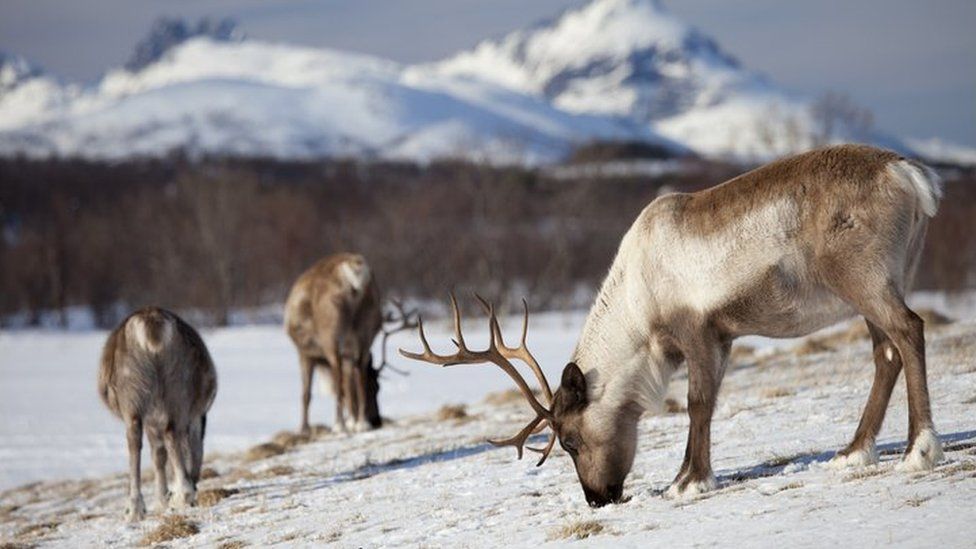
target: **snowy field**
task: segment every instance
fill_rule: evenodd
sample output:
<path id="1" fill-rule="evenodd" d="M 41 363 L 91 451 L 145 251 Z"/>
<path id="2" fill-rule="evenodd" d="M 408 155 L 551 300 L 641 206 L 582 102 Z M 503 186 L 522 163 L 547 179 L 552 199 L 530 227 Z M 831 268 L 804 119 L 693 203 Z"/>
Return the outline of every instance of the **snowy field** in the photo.
<path id="1" fill-rule="evenodd" d="M 693 500 L 673 501 L 661 497 L 682 461 L 688 420 L 680 408 L 643 419 L 637 460 L 625 487 L 626 504 L 588 509 L 569 460 L 557 447 L 547 465 L 536 469 L 532 458 L 517 462 L 512 449 L 494 449 L 484 443 L 485 437 L 514 434 L 531 415 L 523 401 L 484 396 L 511 388 L 508 378 L 493 365 L 443 369 L 397 361 L 411 375 L 384 378 L 379 403 L 392 424 L 378 431 L 350 436 L 325 433 L 308 442 L 274 434 L 297 427 L 299 386 L 296 355 L 282 330 L 277 326 L 239 327 L 203 332 L 218 367 L 220 386 L 208 427 L 207 479 L 201 483 L 201 506 L 184 514 L 199 533 L 171 541 L 177 546 L 297 544 L 477 546 L 563 544 L 587 535 L 585 544 L 630 546 L 727 544 L 765 546 L 834 544 L 972 547 L 976 534 L 976 320 L 970 319 L 928 329 L 929 378 L 935 418 L 948 459 L 932 473 L 912 475 L 892 471 L 904 443 L 907 409 L 903 381 L 896 389 L 879 442 L 883 463 L 863 470 L 833 471 L 824 463 L 852 437 L 874 373 L 867 340 L 799 346 L 794 342 L 774 347 L 753 339 L 759 350 L 739 353 L 725 383 L 713 427 L 713 464 L 721 485 L 718 491 Z M 141 525 L 124 523 L 125 453 L 122 425 L 102 407 L 94 388 L 103 332 L 17 331 L 0 334 L 0 479 L 0 541 L 64 546 L 133 545 L 160 525 L 149 467 L 144 467 L 144 495 L 151 514 Z M 578 334 L 583 315 L 534 315 L 529 342 L 551 379 L 557 379 Z M 313 423 L 332 424 L 330 397 L 313 397 Z M 671 387 L 676 408 L 683 406 L 685 382 L 680 371 Z M 448 340 L 442 324 L 429 330 L 435 350 Z M 392 343 L 416 349 L 415 335 L 401 334 Z M 465 404 L 444 419 L 437 411 L 445 404 Z M 484 321 L 473 319 L 465 333 L 477 334 Z M 278 445 L 253 447 L 275 438 Z"/>

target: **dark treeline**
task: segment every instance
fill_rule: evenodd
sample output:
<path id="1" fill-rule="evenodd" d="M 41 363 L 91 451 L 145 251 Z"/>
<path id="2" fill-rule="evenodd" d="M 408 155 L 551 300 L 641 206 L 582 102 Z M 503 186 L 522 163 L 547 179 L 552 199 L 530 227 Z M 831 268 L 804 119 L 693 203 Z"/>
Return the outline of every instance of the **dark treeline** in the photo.
<path id="1" fill-rule="evenodd" d="M 534 309 L 578 305 L 579 297 L 595 290 L 610 263 L 620 238 L 640 210 L 663 190 L 694 190 L 718 183 L 742 170 L 731 166 L 693 162 L 682 173 L 656 177 L 554 177 L 541 170 L 498 168 L 462 162 L 442 162 L 426 165 L 346 161 L 284 162 L 265 160 L 150 160 L 110 164 L 72 160 L 40 161 L 9 159 L 0 161 L 0 317 L 22 312 L 35 322 L 43 311 L 62 311 L 73 305 L 90 306 L 98 324 L 116 323 L 119 310 L 151 304 L 206 312 L 214 324 L 226 323 L 230 310 L 283 301 L 293 280 L 316 259 L 339 250 L 365 253 L 388 295 L 440 299 L 449 288 L 508 298 L 530 295 Z M 957 172 L 947 183 L 947 197 L 929 232 L 929 240 L 917 287 L 956 290 L 976 285 L 976 176 Z"/>

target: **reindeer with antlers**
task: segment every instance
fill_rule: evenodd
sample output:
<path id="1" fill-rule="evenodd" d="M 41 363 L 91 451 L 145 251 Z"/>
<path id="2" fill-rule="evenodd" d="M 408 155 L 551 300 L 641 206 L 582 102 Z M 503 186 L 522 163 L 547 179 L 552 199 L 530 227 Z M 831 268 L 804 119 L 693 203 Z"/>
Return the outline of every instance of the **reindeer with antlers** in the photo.
<path id="1" fill-rule="evenodd" d="M 718 391 L 727 367 L 732 341 L 740 336 L 799 337 L 858 313 L 866 320 L 874 346 L 875 375 L 869 398 L 852 441 L 831 462 L 838 467 L 871 465 L 879 461 L 875 443 L 897 376 L 905 370 L 909 413 L 908 446 L 898 469 L 927 471 L 943 457 L 933 423 L 927 386 L 922 319 L 904 303 L 922 251 L 928 219 L 935 215 L 941 194 L 937 176 L 927 168 L 891 152 L 865 146 L 846 145 L 822 149 L 774 162 L 702 192 L 665 195 L 649 204 L 626 233 L 586 321 L 577 346 L 553 395 L 539 366 L 526 347 L 528 308 L 519 348 L 506 347 L 493 310 L 488 305 L 490 341 L 486 351 L 470 351 L 461 333 L 460 312 L 452 295 L 457 352 L 445 356 L 433 353 L 421 328 L 422 353 L 403 352 L 405 357 L 440 365 L 494 363 L 511 376 L 537 415 L 516 437 L 494 443 L 515 446 L 521 458 L 523 444 L 532 433 L 546 426 L 553 431 L 538 463 L 544 463 L 556 439 L 572 458 L 588 504 L 596 507 L 620 500 L 637 448 L 637 424 L 643 412 L 661 408 L 670 377 L 681 364 L 687 365 L 689 430 L 683 463 L 667 494 L 675 498 L 716 488 L 710 457 L 710 425 Z M 540 403 L 510 361 L 523 360 L 538 378 L 547 402 Z"/>
<path id="2" fill-rule="evenodd" d="M 381 427 L 382 421 L 377 400 L 379 389 L 378 377 L 387 366 L 385 345 L 390 334 L 416 326 L 413 312 L 405 310 L 400 302 L 392 302 L 396 312 L 383 314 L 379 289 L 371 270 L 363 257 L 357 254 L 341 253 L 322 259 L 301 275 L 292 288 L 285 305 L 285 324 L 287 332 L 299 351 L 302 385 L 302 413 L 300 429 L 304 434 L 310 431 L 308 416 L 313 375 L 317 369 L 329 381 L 335 398 L 336 427 L 347 433 L 346 412 L 352 417 L 354 430 L 362 430 Z M 383 336 L 383 358 L 379 367 L 374 367 L 370 349 L 375 338 L 382 330 Z M 390 329 L 384 328 L 384 323 L 397 325 Z"/>

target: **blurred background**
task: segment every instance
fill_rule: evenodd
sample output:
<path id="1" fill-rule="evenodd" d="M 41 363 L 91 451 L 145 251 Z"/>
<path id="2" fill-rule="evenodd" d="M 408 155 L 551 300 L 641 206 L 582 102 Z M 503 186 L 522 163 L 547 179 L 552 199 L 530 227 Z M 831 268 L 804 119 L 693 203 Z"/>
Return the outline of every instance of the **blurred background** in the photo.
<path id="1" fill-rule="evenodd" d="M 365 253 L 386 293 L 424 304 L 451 289 L 479 291 L 514 304 L 525 294 L 535 309 L 586 308 L 626 229 L 643 206 L 661 193 L 702 189 L 777 157 L 836 142 L 865 142 L 887 147 L 935 166 L 946 181 L 947 198 L 932 224 L 917 287 L 953 295 L 976 288 L 976 77 L 976 4 L 968 0 L 785 3 L 768 0 L 556 0 L 476 2 L 472 0 L 356 1 L 155 1 L 95 0 L 83 3 L 6 0 L 0 11 L 0 326 L 108 327 L 138 305 L 157 304 L 178 310 L 201 325 L 278 321 L 281 304 L 295 278 L 318 257 L 344 250 Z"/>

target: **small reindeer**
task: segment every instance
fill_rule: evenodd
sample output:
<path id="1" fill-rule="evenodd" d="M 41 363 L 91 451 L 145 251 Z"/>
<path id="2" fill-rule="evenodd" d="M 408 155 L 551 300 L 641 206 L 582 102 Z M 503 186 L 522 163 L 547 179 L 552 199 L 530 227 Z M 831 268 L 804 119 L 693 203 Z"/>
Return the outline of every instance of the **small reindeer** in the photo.
<path id="1" fill-rule="evenodd" d="M 719 388 L 726 370 L 732 341 L 739 336 L 799 337 L 858 313 L 865 318 L 874 344 L 875 379 L 853 441 L 832 460 L 837 467 L 878 463 L 875 443 L 897 376 L 905 369 L 909 414 L 908 445 L 899 469 L 926 470 L 943 458 L 932 419 L 926 379 L 923 320 L 904 304 L 922 251 L 928 219 L 935 215 L 941 192 L 935 173 L 894 153 L 865 146 L 846 145 L 826 148 L 774 162 L 700 193 L 664 195 L 647 206 L 624 236 L 615 259 L 586 320 L 571 362 L 564 368 L 559 388 L 553 395 L 538 364 L 525 347 L 528 311 L 519 348 L 505 347 L 494 313 L 488 307 L 491 338 L 487 351 L 468 350 L 460 331 L 460 313 L 453 299 L 458 352 L 442 356 L 432 352 L 421 329 L 422 353 L 400 352 L 408 358 L 444 365 L 492 362 L 512 376 L 537 415 L 516 437 L 495 443 L 516 446 L 520 458 L 527 436 L 547 425 L 553 430 L 539 464 L 545 461 L 556 439 L 572 458 L 587 501 L 595 507 L 619 501 L 636 452 L 638 420 L 644 411 L 660 409 L 672 373 L 683 363 L 689 368 L 688 407 L 690 426 L 683 463 L 667 494 L 674 497 L 715 489 L 710 457 L 710 424 Z M 529 364 L 543 389 L 546 404 L 541 404 L 509 361 L 516 359 Z"/>
<path id="2" fill-rule="evenodd" d="M 336 425 L 344 432 L 348 432 L 345 417 L 347 410 L 353 418 L 356 431 L 380 427 L 382 423 L 377 400 L 379 390 L 378 375 L 386 365 L 385 354 L 380 368 L 374 368 L 370 347 L 385 321 L 378 286 L 364 258 L 359 254 L 340 253 L 322 259 L 301 275 L 292 288 L 285 305 L 285 324 L 287 332 L 299 351 L 302 379 L 302 414 L 300 431 L 309 433 L 308 409 L 311 398 L 311 388 L 314 370 L 319 369 L 321 374 L 328 374 L 335 397 Z M 404 317 L 403 322 L 407 323 L 410 318 Z M 387 335 L 384 331 L 384 346 Z"/>
<path id="3" fill-rule="evenodd" d="M 141 477 L 140 465 L 143 430 L 151 446 L 160 511 L 167 507 L 178 509 L 195 504 L 196 486 L 200 476 L 207 413 L 215 397 L 217 385 L 215 368 L 204 342 L 193 328 L 173 313 L 156 307 L 137 310 L 111 332 L 103 349 L 98 380 L 98 392 L 109 410 L 126 424 L 129 456 L 129 500 L 125 516 L 132 522 L 145 517 L 145 507 L 140 487 Z M 167 485 L 167 463 L 173 475 L 172 496 Z"/>

